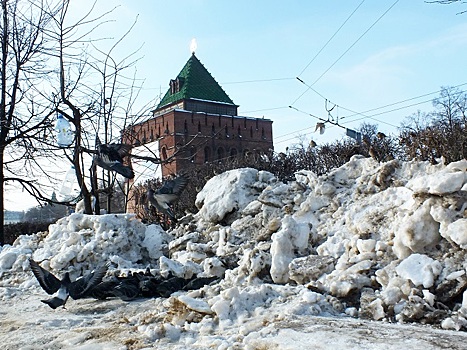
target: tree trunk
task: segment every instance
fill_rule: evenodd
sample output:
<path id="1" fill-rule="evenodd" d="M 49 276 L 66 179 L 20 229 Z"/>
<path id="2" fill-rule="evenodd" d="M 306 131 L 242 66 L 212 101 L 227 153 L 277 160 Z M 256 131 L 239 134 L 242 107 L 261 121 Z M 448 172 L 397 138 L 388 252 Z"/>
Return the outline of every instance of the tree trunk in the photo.
<path id="1" fill-rule="evenodd" d="M 0 108 L 0 212 L 1 210 L 0 219 L 0 245 L 5 244 L 4 225 L 4 150 L 4 146 L 8 135 L 7 114 L 7 106 L 6 99 L 7 93 L 6 91 L 7 87 L 6 80 L 7 74 L 6 69 L 7 65 L 8 43 L 8 24 L 9 24 L 7 12 L 7 0 L 1 0 L 2 14 L 2 24 L 3 30 L 1 40 L 2 59 L 1 66 L 1 85 Z"/>
<path id="2" fill-rule="evenodd" d="M 95 205 L 94 210 L 95 214 L 99 215 L 100 213 L 100 205 L 98 189 L 97 168 L 93 161 L 90 172 L 91 178 L 91 192 L 94 197 L 95 197 Z"/>
<path id="3" fill-rule="evenodd" d="M 5 245 L 4 218 L 4 180 L 3 182 L 4 176 L 3 164 L 4 158 L 4 154 L 3 149 L 4 148 L 0 149 L 0 245 Z"/>
<path id="4" fill-rule="evenodd" d="M 77 180 L 80 188 L 83 201 L 84 205 L 85 214 L 93 214 L 91 194 L 87 187 L 84 179 L 84 175 L 82 171 L 80 159 L 81 154 L 80 150 L 81 138 L 81 127 L 80 123 L 81 119 L 81 116 L 79 112 L 75 107 L 70 106 L 73 110 L 75 124 L 76 136 L 75 146 L 73 158 L 73 162 L 75 169 Z"/>

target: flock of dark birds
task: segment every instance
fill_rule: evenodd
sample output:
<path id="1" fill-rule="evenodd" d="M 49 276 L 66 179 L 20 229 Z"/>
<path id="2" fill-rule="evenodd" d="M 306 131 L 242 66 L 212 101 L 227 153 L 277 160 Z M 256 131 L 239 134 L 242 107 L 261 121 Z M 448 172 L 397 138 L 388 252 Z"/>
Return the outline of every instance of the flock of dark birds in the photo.
<path id="1" fill-rule="evenodd" d="M 130 272 L 126 275 L 122 276 L 116 276 L 112 275 L 106 278 L 106 275 L 110 264 L 103 265 L 92 272 L 84 275 L 72 282 L 67 271 L 61 280 L 45 269 L 40 266 L 35 260 L 29 259 L 30 267 L 43 290 L 54 297 L 40 301 L 55 309 L 61 306 L 64 308 L 69 296 L 73 299 L 93 298 L 103 300 L 110 298 L 119 298 L 125 301 L 129 301 L 140 298 L 147 298 L 160 297 L 167 298 L 173 293 L 179 291 L 186 291 L 198 289 L 219 279 L 219 277 L 193 277 L 188 279 L 171 275 L 164 277 L 160 275 L 156 276 L 147 269 L 143 272 Z"/>
<path id="2" fill-rule="evenodd" d="M 45 269 L 31 258 L 29 261 L 32 272 L 45 292 L 54 296 L 49 299 L 40 300 L 54 309 L 65 305 L 69 297 L 73 299 L 92 298 L 104 300 L 108 298 L 119 298 L 125 301 L 129 301 L 139 298 L 161 297 L 166 298 L 175 292 L 198 289 L 219 279 L 219 277 L 195 277 L 187 279 L 170 274 L 166 277 L 153 275 L 148 268 L 143 272 L 131 272 L 123 276 L 106 276 L 110 265 L 108 263 L 87 274 L 80 277 L 74 281 L 70 280 L 70 275 L 67 271 L 61 280 Z M 135 175 L 130 166 L 124 165 L 124 158 L 130 155 L 131 145 L 114 143 L 108 144 L 102 144 L 100 140 L 96 135 L 96 153 L 93 158 L 93 163 L 103 169 L 115 172 L 129 179 L 133 179 Z M 189 181 L 185 176 L 181 175 L 171 179 L 166 180 L 160 188 L 156 189 L 149 187 L 147 193 L 148 204 L 154 207 L 159 212 L 169 217 L 172 222 L 176 221 L 172 206 L 178 199 Z"/>

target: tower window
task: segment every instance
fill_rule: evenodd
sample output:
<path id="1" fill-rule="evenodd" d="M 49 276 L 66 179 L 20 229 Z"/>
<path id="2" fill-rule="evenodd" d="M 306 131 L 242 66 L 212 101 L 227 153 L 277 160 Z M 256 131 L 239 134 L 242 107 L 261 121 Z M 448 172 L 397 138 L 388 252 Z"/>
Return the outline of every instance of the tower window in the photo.
<path id="1" fill-rule="evenodd" d="M 224 148 L 220 147 L 219 147 L 217 151 L 217 159 L 219 160 L 223 160 L 224 156 Z"/>
<path id="2" fill-rule="evenodd" d="M 175 79 L 170 80 L 170 90 L 171 94 L 174 94 L 181 91 L 184 82 L 184 78 L 180 77 L 178 77 Z"/>
<path id="3" fill-rule="evenodd" d="M 207 163 L 211 160 L 211 148 L 208 146 L 207 145 L 204 149 L 204 162 Z"/>
<path id="4" fill-rule="evenodd" d="M 164 146 L 161 151 L 162 156 L 162 160 L 166 160 L 168 158 L 167 155 L 167 150 L 165 146 Z"/>
<path id="5" fill-rule="evenodd" d="M 190 161 L 193 163 L 195 163 L 196 159 L 196 151 L 197 153 L 196 147 L 193 147 L 193 145 L 190 149 Z"/>

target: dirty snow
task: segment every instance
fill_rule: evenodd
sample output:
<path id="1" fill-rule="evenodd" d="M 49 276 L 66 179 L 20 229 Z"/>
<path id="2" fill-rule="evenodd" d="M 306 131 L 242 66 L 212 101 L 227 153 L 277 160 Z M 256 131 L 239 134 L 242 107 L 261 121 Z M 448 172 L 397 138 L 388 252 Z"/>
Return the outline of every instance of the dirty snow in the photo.
<path id="1" fill-rule="evenodd" d="M 6 349 L 134 349 L 153 348 L 176 349 L 421 349 L 464 349 L 467 339 L 467 161 L 434 165 L 418 161 L 377 163 L 373 159 L 356 156 L 344 165 L 320 177 L 307 170 L 298 172 L 295 181 L 284 184 L 269 173 L 247 168 L 229 171 L 209 180 L 195 200 L 200 212 L 180 218 L 179 227 L 166 232 L 156 225 L 144 225 L 131 214 L 86 215 L 75 213 L 50 226 L 48 232 L 19 237 L 13 245 L 2 247 L 0 253 L 0 340 Z M 53 310 L 39 300 L 48 297 L 35 280 L 28 264 L 29 256 L 60 277 L 67 270 L 73 279 L 109 260 L 109 276 L 150 268 L 152 272 L 189 278 L 194 275 L 223 277 L 220 281 L 193 291 L 174 292 L 169 298 L 139 299 L 128 303 L 119 299 L 97 300 L 91 299 L 69 300 L 66 307 Z"/>

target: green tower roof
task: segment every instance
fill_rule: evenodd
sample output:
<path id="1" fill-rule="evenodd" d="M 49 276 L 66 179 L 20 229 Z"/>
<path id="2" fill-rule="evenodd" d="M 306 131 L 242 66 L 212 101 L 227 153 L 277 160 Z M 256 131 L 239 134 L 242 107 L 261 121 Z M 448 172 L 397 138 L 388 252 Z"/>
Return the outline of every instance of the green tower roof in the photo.
<path id="1" fill-rule="evenodd" d="M 235 105 L 233 101 L 229 97 L 204 66 L 193 53 L 192 55 L 176 78 L 170 82 L 170 87 L 162 99 L 157 107 L 157 109 L 184 99 L 197 99 L 230 104 Z"/>

